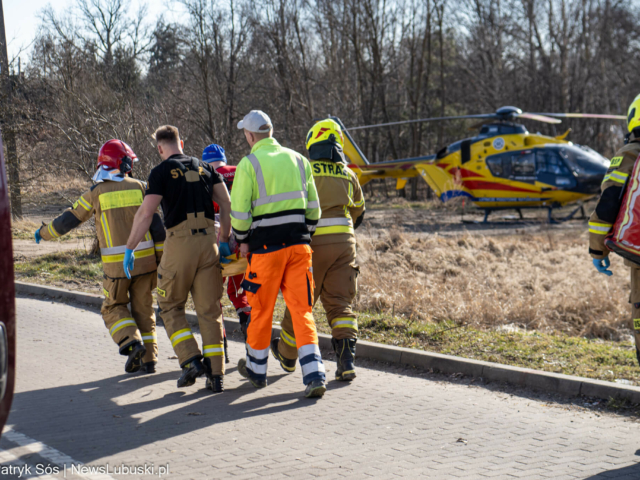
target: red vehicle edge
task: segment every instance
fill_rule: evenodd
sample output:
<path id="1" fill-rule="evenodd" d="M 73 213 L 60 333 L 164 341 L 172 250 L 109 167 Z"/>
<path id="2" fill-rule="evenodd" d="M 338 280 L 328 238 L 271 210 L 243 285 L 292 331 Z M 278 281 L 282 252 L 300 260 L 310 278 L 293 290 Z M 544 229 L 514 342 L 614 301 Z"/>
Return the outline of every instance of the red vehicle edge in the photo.
<path id="1" fill-rule="evenodd" d="M 15 291 L 13 261 L 11 227 L 11 215 L 9 201 L 9 196 L 1 131 L 0 134 L 0 434 L 8 418 L 13 398 L 15 378 L 15 335 L 16 331 L 15 308 Z"/>

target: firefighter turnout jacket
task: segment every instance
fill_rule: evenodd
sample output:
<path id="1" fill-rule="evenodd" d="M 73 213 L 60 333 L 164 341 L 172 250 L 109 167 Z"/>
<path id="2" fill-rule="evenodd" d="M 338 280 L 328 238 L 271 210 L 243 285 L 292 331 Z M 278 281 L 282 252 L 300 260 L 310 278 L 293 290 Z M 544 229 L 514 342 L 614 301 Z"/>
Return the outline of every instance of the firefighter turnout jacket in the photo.
<path id="1" fill-rule="evenodd" d="M 355 243 L 354 224 L 365 212 L 364 197 L 359 183 L 356 174 L 344 164 L 334 162 L 330 160 L 312 160 L 311 164 L 312 172 L 315 182 L 322 211 L 322 215 L 317 225 L 311 246 L 316 246 L 343 242 Z"/>
<path id="2" fill-rule="evenodd" d="M 145 188 L 142 182 L 124 175 L 121 181 L 104 181 L 96 184 L 86 192 L 68 209 L 61 215 L 48 224 L 43 225 L 40 229 L 40 234 L 44 240 L 51 240 L 62 236 L 94 216 L 105 277 L 113 279 L 126 278 L 123 267 L 123 260 L 127 242 L 136 213 L 143 200 Z M 150 229 L 135 251 L 135 265 L 133 276 L 143 275 L 155 271 L 162 255 L 166 234 L 159 215 L 155 213 Z"/>
<path id="3" fill-rule="evenodd" d="M 236 170 L 231 198 L 232 205 L 231 220 L 233 231 L 239 243 L 248 243 L 251 252 L 262 253 L 297 244 L 309 244 L 321 214 L 317 192 L 309 161 L 293 150 L 283 147 L 273 138 L 267 138 L 255 143 L 250 154 L 242 159 Z"/>
<path id="4" fill-rule="evenodd" d="M 593 258 L 598 259 L 607 257 L 609 252 L 604 242 L 606 237 L 610 232 L 616 220 L 623 198 L 625 185 L 634 167 L 636 160 L 640 154 L 640 139 L 632 134 L 628 143 L 617 151 L 603 180 L 601 191 L 601 196 L 589 220 L 589 252 Z M 631 263 L 625 260 L 625 264 L 631 266 Z"/>

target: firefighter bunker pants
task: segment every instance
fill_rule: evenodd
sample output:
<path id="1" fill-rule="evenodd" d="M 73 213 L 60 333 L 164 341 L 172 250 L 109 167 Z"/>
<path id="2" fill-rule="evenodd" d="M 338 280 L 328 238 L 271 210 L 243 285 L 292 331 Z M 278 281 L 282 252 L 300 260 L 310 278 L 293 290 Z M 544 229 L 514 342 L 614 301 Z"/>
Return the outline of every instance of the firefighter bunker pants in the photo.
<path id="1" fill-rule="evenodd" d="M 101 313 L 107 328 L 113 340 L 120 348 L 120 353 L 124 354 L 122 348 L 134 341 L 143 342 L 146 348 L 146 353 L 141 360 L 145 363 L 157 361 L 157 347 L 156 322 L 154 313 L 152 292 L 156 285 L 156 271 L 145 274 L 130 279 L 124 278 L 113 279 L 105 277 L 103 281 L 103 292 L 105 296 L 101 309 Z M 127 307 L 131 302 L 131 313 Z"/>
<path id="2" fill-rule="evenodd" d="M 313 298 L 312 251 L 310 245 L 294 245 L 268 253 L 253 253 L 249 255 L 249 262 L 243 284 L 251 309 L 251 321 L 248 326 L 246 352 L 247 370 L 251 377 L 260 381 L 266 380 L 267 365 L 271 336 L 273 311 L 280 289 L 291 312 L 292 325 L 297 339 L 297 352 L 303 373 L 303 383 L 307 385 L 317 379 L 325 380 L 325 370 L 320 353 L 316 328 L 312 313 Z"/>
<path id="3" fill-rule="evenodd" d="M 223 330 L 221 302 L 223 286 L 218 248 L 214 241 L 215 230 L 213 223 L 204 230 L 188 230 L 186 221 L 167 231 L 162 260 L 158 268 L 158 304 L 168 337 L 182 367 L 194 359 L 200 359 L 204 356 L 205 363 L 210 363 L 212 375 L 224 375 L 225 368 L 224 363 Z M 201 352 L 186 319 L 185 306 L 190 291 L 196 311 L 203 344 Z"/>
<path id="4" fill-rule="evenodd" d="M 352 312 L 351 304 L 357 292 L 357 277 L 359 270 L 356 264 L 356 243 L 337 243 L 313 247 L 313 275 L 315 286 L 313 304 L 320 298 L 326 313 L 327 320 L 332 329 L 332 337 L 338 340 L 358 337 L 357 316 Z M 286 359 L 295 359 L 297 343 L 290 312 L 287 307 L 281 326 L 280 340 L 278 346 L 278 350 Z"/>
<path id="5" fill-rule="evenodd" d="M 640 269 L 631 265 L 631 283 L 630 302 L 632 305 L 632 325 L 634 333 L 636 348 L 640 351 Z"/>

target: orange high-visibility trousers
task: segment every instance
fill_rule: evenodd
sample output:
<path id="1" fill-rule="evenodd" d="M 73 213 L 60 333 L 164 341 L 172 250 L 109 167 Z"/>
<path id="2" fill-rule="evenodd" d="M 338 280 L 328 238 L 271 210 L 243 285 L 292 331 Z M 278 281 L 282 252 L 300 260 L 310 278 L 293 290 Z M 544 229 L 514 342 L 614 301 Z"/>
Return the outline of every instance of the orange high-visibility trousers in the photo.
<path id="1" fill-rule="evenodd" d="M 267 363 L 271 337 L 273 311 L 280 289 L 290 311 L 303 375 L 303 383 L 306 385 L 317 379 L 325 380 L 325 370 L 321 359 L 316 328 L 312 313 L 314 287 L 312 265 L 312 248 L 308 245 L 295 245 L 267 253 L 255 252 L 249 255 L 249 263 L 242 286 L 247 293 L 247 298 L 251 307 L 251 319 L 247 332 L 247 369 L 250 375 L 257 380 L 266 380 Z"/>

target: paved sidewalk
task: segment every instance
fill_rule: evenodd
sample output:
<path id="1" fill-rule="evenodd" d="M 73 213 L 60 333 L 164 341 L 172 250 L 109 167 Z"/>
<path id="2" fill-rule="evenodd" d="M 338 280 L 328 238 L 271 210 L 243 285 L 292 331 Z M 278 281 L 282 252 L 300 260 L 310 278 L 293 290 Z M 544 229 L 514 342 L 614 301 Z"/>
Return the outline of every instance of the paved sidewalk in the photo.
<path id="1" fill-rule="evenodd" d="M 67 464 L 67 478 L 158 478 L 159 468 L 169 465 L 169 479 L 332 478 L 464 478 L 468 479 L 537 478 L 639 478 L 640 424 L 622 417 L 575 411 L 524 396 L 504 394 L 479 386 L 450 383 L 436 375 L 408 376 L 389 371 L 359 368 L 358 379 L 349 386 L 331 380 L 325 399 L 314 401 L 303 398 L 300 372 L 288 376 L 270 359 L 268 388 L 257 391 L 238 375 L 235 364 L 244 350 L 239 342 L 231 342 L 232 361 L 225 382 L 225 394 L 208 395 L 201 378 L 194 388 L 176 390 L 178 366 L 163 329 L 159 330 L 160 361 L 157 375 L 125 375 L 122 360 L 97 313 L 40 299 L 18 298 L 18 379 L 12 412 L 0 445 L 0 469 L 13 465 L 31 468 L 31 478 L 63 478 L 63 472 L 55 473 L 54 466 Z M 147 465 L 147 472 L 128 476 L 115 471 L 122 465 L 133 466 Z M 40 477 L 36 464 L 49 464 L 52 468 Z M 86 465 L 84 472 L 69 469 L 81 462 Z M 333 372 L 336 364 L 326 361 L 327 372 Z M 98 470 L 109 463 L 109 473 Z M 1 478 L 19 478 L 16 472 Z"/>

